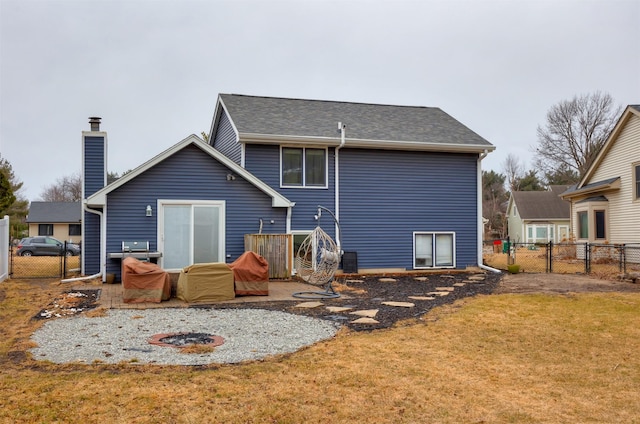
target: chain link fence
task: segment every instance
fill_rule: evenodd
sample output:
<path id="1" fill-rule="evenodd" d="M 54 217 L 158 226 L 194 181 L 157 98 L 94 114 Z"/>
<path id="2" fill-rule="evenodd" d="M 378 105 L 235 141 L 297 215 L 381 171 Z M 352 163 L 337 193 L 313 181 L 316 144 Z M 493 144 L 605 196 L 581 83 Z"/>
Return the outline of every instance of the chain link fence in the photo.
<path id="1" fill-rule="evenodd" d="M 14 279 L 56 278 L 63 279 L 80 274 L 81 254 L 75 256 L 64 254 L 67 250 L 67 243 L 65 242 L 64 248 L 58 256 L 37 256 L 33 255 L 27 256 L 22 256 L 18 255 L 18 249 L 14 246 L 10 246 L 9 271 L 9 276 Z"/>
<path id="2" fill-rule="evenodd" d="M 607 276 L 640 272 L 640 243 L 619 244 L 597 243 L 512 243 L 502 240 L 484 242 L 483 260 L 486 265 L 511 272 L 591 274 Z"/>

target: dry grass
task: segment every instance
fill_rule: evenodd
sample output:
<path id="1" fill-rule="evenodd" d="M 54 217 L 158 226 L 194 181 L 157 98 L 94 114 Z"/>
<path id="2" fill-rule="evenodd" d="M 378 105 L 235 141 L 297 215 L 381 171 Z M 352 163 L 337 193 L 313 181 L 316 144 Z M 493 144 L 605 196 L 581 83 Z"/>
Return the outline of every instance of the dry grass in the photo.
<path id="1" fill-rule="evenodd" d="M 441 423 L 638 422 L 640 415 L 640 294 L 520 295 L 481 296 L 432 311 L 419 322 L 370 333 L 340 332 L 336 337 L 293 354 L 240 365 L 197 367 L 164 367 L 129 364 L 59 365 L 38 363 L 17 353 L 29 348 L 29 336 L 40 323 L 29 319 L 61 288 L 54 284 L 40 288 L 21 282 L 8 281 L 0 285 L 6 296 L 0 304 L 1 337 L 0 346 L 0 422 L 33 422 L 196 423 L 205 422 L 258 423 L 437 422 Z"/>
<path id="2" fill-rule="evenodd" d="M 60 275 L 63 258 L 52 256 L 34 256 L 30 257 L 12 256 L 12 271 L 15 278 L 20 278 L 20 276 L 27 276 L 31 278 L 37 278 L 41 277 L 45 278 L 57 275 Z M 68 269 L 75 269 L 80 268 L 80 256 L 71 256 L 66 258 Z"/>
<path id="3" fill-rule="evenodd" d="M 515 253 L 515 263 L 520 265 L 521 272 L 538 273 L 542 273 L 546 272 L 546 250 L 544 247 L 537 250 L 531 250 L 527 248 L 518 248 Z M 562 255 L 562 246 L 554 248 L 553 269 L 553 273 L 576 274 L 581 274 L 585 272 L 585 264 L 584 259 L 576 259 L 575 254 L 567 256 Z M 612 258 L 607 258 L 593 259 L 591 263 L 591 275 L 597 278 L 610 279 L 614 279 L 621 274 L 620 267 L 616 257 Z M 507 270 L 508 262 L 508 255 L 503 253 L 492 253 L 483 255 L 484 263 L 498 269 Z M 636 271 L 640 270 L 638 264 L 627 263 L 627 271 Z M 598 254 L 597 247 L 594 247 L 594 255 Z"/>

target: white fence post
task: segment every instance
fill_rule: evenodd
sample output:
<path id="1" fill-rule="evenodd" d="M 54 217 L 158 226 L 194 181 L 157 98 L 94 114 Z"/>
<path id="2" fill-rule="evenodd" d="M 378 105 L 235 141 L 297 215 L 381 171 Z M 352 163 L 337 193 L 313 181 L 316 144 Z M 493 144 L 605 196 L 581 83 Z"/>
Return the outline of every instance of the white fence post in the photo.
<path id="1" fill-rule="evenodd" d="M 9 216 L 5 215 L 3 219 L 0 219 L 0 282 L 4 281 L 8 277 L 9 267 L 9 224 Z"/>

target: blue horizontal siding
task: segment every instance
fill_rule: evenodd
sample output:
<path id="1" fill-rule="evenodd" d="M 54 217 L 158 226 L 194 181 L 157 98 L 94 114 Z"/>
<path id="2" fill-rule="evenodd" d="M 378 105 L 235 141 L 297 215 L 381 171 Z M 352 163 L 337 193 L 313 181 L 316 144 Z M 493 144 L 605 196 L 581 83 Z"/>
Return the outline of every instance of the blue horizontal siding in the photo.
<path id="1" fill-rule="evenodd" d="M 106 171 L 105 167 L 106 141 L 104 136 L 83 136 L 83 187 L 85 199 L 104 187 Z M 84 212 L 83 249 L 84 273 L 90 275 L 96 274 L 101 271 L 100 264 L 100 219 L 98 215 L 92 213 Z"/>
<path id="2" fill-rule="evenodd" d="M 84 211 L 83 213 L 84 225 L 83 233 L 84 241 L 82 247 L 82 252 L 84 264 L 84 274 L 89 275 L 93 275 L 101 272 L 100 263 L 100 218 L 98 215 Z"/>
<path id="3" fill-rule="evenodd" d="M 106 171 L 105 168 L 105 137 L 88 136 L 84 138 L 84 168 L 83 172 L 84 178 L 84 196 L 88 197 L 104 187 Z"/>
<path id="4" fill-rule="evenodd" d="M 477 206 L 476 199 L 477 155 L 412 152 L 359 150 L 345 148 L 340 151 L 340 216 L 343 250 L 358 252 L 358 267 L 363 268 L 413 268 L 413 231 L 433 231 L 456 232 L 456 263 L 458 268 L 477 264 Z"/>
<path id="5" fill-rule="evenodd" d="M 158 213 L 157 199 L 194 200 L 225 200 L 226 239 L 225 253 L 232 256 L 227 261 L 233 261 L 244 252 L 244 234 L 258 232 L 260 217 L 266 222 L 273 220 L 275 224 L 264 224 L 263 233 L 286 233 L 286 208 L 272 208 L 271 198 L 239 176 L 233 181 L 227 181 L 226 176 L 230 170 L 195 146 L 190 145 L 118 188 L 108 195 L 107 220 L 107 252 L 120 252 L 122 240 L 149 240 L 151 250 L 157 250 Z M 108 271 L 120 275 L 120 261 L 112 260 L 108 262 Z M 147 204 L 153 207 L 153 217 L 146 217 L 145 211 Z"/>
<path id="6" fill-rule="evenodd" d="M 237 141 L 235 132 L 227 114 L 224 111 L 221 115 L 218 125 L 216 134 L 213 137 L 213 147 L 232 160 L 239 165 L 241 165 L 242 155 L 242 150 L 241 146 Z"/>
<path id="7" fill-rule="evenodd" d="M 313 218 L 317 214 L 318 204 L 333 211 L 335 207 L 334 184 L 335 180 L 333 148 L 328 150 L 328 188 L 280 188 L 280 146 L 264 145 L 245 145 L 245 168 L 288 199 L 296 204 L 292 211 L 292 220 L 291 229 L 300 231 L 311 230 L 316 227 L 317 221 Z M 323 214 L 321 221 L 322 228 L 333 237 L 335 237 L 333 219 Z"/>

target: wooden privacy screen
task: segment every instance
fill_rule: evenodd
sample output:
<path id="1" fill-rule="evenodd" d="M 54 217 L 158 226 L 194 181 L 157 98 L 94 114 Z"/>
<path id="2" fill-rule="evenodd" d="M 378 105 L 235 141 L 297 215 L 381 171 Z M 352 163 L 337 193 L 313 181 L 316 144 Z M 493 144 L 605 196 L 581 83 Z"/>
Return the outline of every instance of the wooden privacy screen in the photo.
<path id="1" fill-rule="evenodd" d="M 269 279 L 277 279 L 290 278 L 292 274 L 291 264 L 291 260 L 293 245 L 293 239 L 291 234 L 245 234 L 244 239 L 244 245 L 245 251 L 252 251 L 260 255 L 266 259 L 269 265 Z"/>

